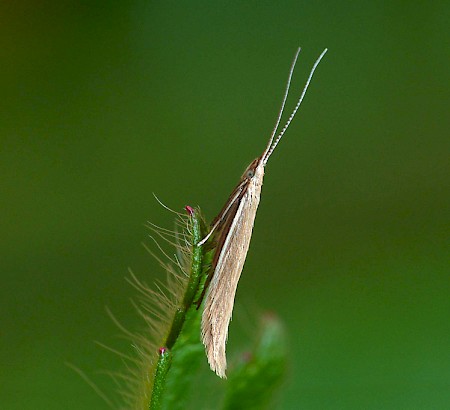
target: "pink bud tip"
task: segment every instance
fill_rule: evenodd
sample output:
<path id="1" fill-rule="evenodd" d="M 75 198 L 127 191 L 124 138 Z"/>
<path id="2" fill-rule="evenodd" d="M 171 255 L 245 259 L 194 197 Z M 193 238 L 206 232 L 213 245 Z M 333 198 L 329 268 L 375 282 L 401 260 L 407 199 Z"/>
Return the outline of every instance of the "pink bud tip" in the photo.
<path id="1" fill-rule="evenodd" d="M 166 353 L 167 349 L 166 347 L 163 347 L 159 348 L 159 354 L 162 355 L 165 353 Z"/>
<path id="2" fill-rule="evenodd" d="M 194 211 L 194 210 L 191 206 L 187 205 L 186 207 L 185 205 L 185 209 L 191 217 L 192 215 L 193 217 Z"/>

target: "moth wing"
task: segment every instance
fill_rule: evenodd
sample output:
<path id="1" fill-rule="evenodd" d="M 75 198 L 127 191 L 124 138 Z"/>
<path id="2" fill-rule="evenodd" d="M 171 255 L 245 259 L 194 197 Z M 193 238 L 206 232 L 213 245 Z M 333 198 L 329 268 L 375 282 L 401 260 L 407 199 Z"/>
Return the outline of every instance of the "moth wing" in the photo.
<path id="1" fill-rule="evenodd" d="M 226 356 L 225 352 L 229 323 L 231 319 L 237 286 L 244 264 L 249 246 L 256 213 L 259 204 L 262 179 L 259 181 L 252 181 L 244 192 L 234 217 L 229 219 L 223 228 L 218 242 L 223 246 L 218 248 L 218 256 L 214 258 L 216 262 L 213 266 L 214 272 L 205 297 L 205 303 L 202 318 L 202 339 L 211 369 L 221 377 L 225 378 L 226 362 Z"/>

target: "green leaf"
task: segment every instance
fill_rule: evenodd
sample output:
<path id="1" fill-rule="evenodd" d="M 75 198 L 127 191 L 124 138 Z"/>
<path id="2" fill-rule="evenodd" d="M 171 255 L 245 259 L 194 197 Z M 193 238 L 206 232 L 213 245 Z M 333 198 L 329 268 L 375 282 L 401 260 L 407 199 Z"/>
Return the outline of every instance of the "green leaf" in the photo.
<path id="1" fill-rule="evenodd" d="M 274 408 L 273 399 L 277 389 L 279 388 L 286 374 L 287 362 L 287 351 L 285 334 L 284 329 L 279 319 L 272 314 L 263 316 L 261 332 L 253 351 L 245 355 L 237 366 L 231 369 L 226 387 L 226 394 L 223 409 L 227 410 L 242 409 L 257 409 Z"/>

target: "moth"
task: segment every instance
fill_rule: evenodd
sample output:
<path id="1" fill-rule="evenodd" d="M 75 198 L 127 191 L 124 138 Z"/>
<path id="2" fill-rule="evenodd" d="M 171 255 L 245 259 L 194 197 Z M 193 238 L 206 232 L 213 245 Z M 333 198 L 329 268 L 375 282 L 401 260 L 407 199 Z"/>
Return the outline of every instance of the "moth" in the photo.
<path id="1" fill-rule="evenodd" d="M 202 314 L 201 335 L 210 367 L 220 378 L 226 378 L 226 345 L 228 334 L 228 329 L 232 314 L 237 285 L 241 274 L 249 247 L 255 218 L 260 199 L 265 167 L 270 157 L 292 121 L 302 102 L 315 70 L 328 49 L 323 51 L 313 66 L 297 103 L 286 123 L 278 135 L 277 133 L 287 98 L 295 65 L 301 49 L 299 48 L 296 53 L 289 72 L 289 76 L 282 103 L 275 126 L 272 132 L 267 145 L 261 156 L 252 161 L 243 174 L 237 186 L 216 218 L 212 222 L 210 231 L 207 236 L 200 241 L 197 246 L 202 246 L 216 231 L 216 250 L 213 257 L 209 284 L 204 297 L 204 310 Z"/>

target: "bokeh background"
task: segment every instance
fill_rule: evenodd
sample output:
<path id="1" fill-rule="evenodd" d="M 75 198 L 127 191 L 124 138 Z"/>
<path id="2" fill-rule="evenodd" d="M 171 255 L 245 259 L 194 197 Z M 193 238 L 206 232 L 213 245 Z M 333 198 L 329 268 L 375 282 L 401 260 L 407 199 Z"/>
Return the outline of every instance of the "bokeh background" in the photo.
<path id="1" fill-rule="evenodd" d="M 115 346 L 119 332 L 105 312 L 106 305 L 132 330 L 142 325 L 128 300 L 135 293 L 124 281 L 129 266 L 146 282 L 162 277 L 162 270 L 140 244 L 149 243 L 146 219 L 171 229 L 174 217 L 155 202 L 153 191 L 171 208 L 200 205 L 210 220 L 218 212 L 248 163 L 262 152 L 276 117 L 295 47 L 303 46 L 287 108 L 293 107 L 312 64 L 326 46 L 330 50 L 319 67 L 300 112 L 269 163 L 250 251 L 237 294 L 237 306 L 230 333 L 230 355 L 253 340 L 255 316 L 267 310 L 277 313 L 287 326 L 291 353 L 289 377 L 280 398 L 282 409 L 450 409 L 450 386 L 449 155 L 449 39 L 450 3 L 442 1 L 274 2 L 3 2 L 0 14 L 0 186 L 1 274 L 0 301 L 0 408 L 5 409 L 107 409 L 105 402 L 64 362 L 73 363 L 89 375 L 109 396 L 115 387 L 97 371 L 121 369 L 117 359 L 94 344 L 94 339 Z"/>

